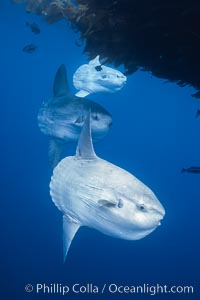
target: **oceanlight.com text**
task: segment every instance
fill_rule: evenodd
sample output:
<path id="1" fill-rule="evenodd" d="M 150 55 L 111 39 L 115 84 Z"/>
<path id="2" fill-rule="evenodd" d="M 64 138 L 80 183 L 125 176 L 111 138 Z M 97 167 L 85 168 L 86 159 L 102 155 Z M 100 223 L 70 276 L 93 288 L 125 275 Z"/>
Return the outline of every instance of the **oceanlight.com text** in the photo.
<path id="1" fill-rule="evenodd" d="M 190 285 L 180 286 L 182 285 L 171 285 L 173 286 L 156 284 L 155 285 L 147 284 L 147 283 L 140 285 L 122 285 L 114 283 L 108 283 L 110 284 L 105 283 L 101 285 L 90 283 L 83 284 L 75 283 L 71 285 L 58 283 L 48 283 L 50 284 L 42 283 L 38 283 L 34 285 L 30 284 L 25 284 L 25 290 L 27 293 L 44 294 L 55 294 L 66 295 L 71 293 L 74 294 L 133 294 L 148 294 L 152 296 L 159 294 L 194 294 L 194 287 Z"/>
<path id="2" fill-rule="evenodd" d="M 157 284 L 155 285 L 146 284 L 134 286 L 122 286 L 115 284 L 110 284 L 109 287 L 109 292 L 112 293 L 119 293 L 124 294 L 128 293 L 139 294 L 149 294 L 153 296 L 157 294 L 193 294 L 194 292 L 194 287 L 192 286 L 170 286 Z"/>

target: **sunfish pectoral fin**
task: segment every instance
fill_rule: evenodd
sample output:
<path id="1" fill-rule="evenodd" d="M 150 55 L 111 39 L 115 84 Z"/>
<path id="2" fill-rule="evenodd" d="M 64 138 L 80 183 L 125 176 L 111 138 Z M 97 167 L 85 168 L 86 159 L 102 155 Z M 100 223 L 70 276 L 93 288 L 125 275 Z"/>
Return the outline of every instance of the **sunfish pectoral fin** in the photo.
<path id="1" fill-rule="evenodd" d="M 86 118 L 80 135 L 76 151 L 76 157 L 78 157 L 82 159 L 89 160 L 96 159 L 97 157 L 94 151 L 91 137 L 91 133 L 90 116 L 90 112 L 89 110 L 88 114 L 87 118 Z"/>
<path id="2" fill-rule="evenodd" d="M 67 77 L 67 72 L 64 64 L 62 64 L 58 69 L 55 76 L 53 90 L 54 96 L 57 97 L 66 96 L 69 92 L 69 87 Z"/>
<path id="3" fill-rule="evenodd" d="M 69 217 L 64 215 L 63 218 L 63 262 L 65 262 L 66 257 L 72 241 L 74 237 L 80 226 L 80 224 L 72 220 L 74 219 L 70 218 Z"/>
<path id="4" fill-rule="evenodd" d="M 107 189 L 102 189 L 101 192 L 100 198 L 97 202 L 100 207 L 122 207 L 118 205 L 122 203 L 119 201 L 122 201 L 118 196 L 114 190 L 109 188 L 105 188 Z"/>
<path id="5" fill-rule="evenodd" d="M 98 204 L 103 207 L 114 207 L 118 205 L 118 202 L 114 200 L 112 201 L 113 200 L 100 199 L 99 201 L 98 199 Z"/>
<path id="6" fill-rule="evenodd" d="M 65 143 L 56 139 L 51 139 L 49 145 L 49 157 L 50 163 L 53 169 L 54 168 L 55 168 L 57 164 L 58 164 L 61 159 L 62 154 L 64 149 Z"/>
<path id="7" fill-rule="evenodd" d="M 122 208 L 124 205 L 123 200 L 121 199 L 114 201 L 116 200 L 111 201 L 111 200 L 100 199 L 99 201 L 98 199 L 98 204 L 102 207 L 115 207 Z"/>
<path id="8" fill-rule="evenodd" d="M 89 95 L 90 93 L 84 90 L 81 90 L 75 94 L 75 96 L 83 98 Z"/>

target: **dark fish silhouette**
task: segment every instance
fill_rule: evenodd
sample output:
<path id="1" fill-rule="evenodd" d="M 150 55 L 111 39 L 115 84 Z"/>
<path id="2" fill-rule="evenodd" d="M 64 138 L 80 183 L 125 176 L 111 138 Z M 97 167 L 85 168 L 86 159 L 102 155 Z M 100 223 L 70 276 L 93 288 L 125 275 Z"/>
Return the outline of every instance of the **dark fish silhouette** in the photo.
<path id="1" fill-rule="evenodd" d="M 36 23 L 30 23 L 26 22 L 26 26 L 30 28 L 31 31 L 35 34 L 40 34 L 41 31 L 39 27 Z"/>
<path id="2" fill-rule="evenodd" d="M 200 115 L 200 110 L 198 109 L 196 113 L 196 116 L 194 117 L 198 118 Z"/>
<path id="3" fill-rule="evenodd" d="M 186 172 L 191 173 L 200 174 L 200 167 L 193 166 L 188 168 L 184 168 L 183 167 L 182 172 Z"/>
<path id="4" fill-rule="evenodd" d="M 192 94 L 192 97 L 197 98 L 199 99 L 200 97 L 200 91 L 195 92 L 197 93 Z"/>
<path id="5" fill-rule="evenodd" d="M 96 71 L 101 71 L 102 69 L 101 65 L 99 65 L 95 67 Z"/>
<path id="6" fill-rule="evenodd" d="M 30 54 L 33 53 L 35 50 L 36 52 L 37 47 L 33 44 L 28 44 L 30 45 L 27 45 L 22 49 L 24 53 L 25 52 Z"/>

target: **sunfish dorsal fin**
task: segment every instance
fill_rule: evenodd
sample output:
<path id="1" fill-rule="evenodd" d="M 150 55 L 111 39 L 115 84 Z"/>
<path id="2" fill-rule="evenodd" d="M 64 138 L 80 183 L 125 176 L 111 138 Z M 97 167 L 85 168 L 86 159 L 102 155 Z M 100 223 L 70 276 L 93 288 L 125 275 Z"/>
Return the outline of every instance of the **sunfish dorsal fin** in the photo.
<path id="1" fill-rule="evenodd" d="M 93 59 L 90 61 L 89 60 L 89 65 L 92 65 L 97 66 L 101 64 L 99 58 L 101 57 L 99 55 L 97 56 Z"/>
<path id="2" fill-rule="evenodd" d="M 81 133 L 79 139 L 76 151 L 76 156 L 82 158 L 82 159 L 91 160 L 97 158 L 97 157 L 94 151 L 91 135 L 90 115 L 90 111 L 89 111 L 86 119 L 85 120 Z"/>
<path id="3" fill-rule="evenodd" d="M 57 97 L 66 96 L 69 92 L 69 87 L 67 77 L 67 72 L 64 64 L 62 64 L 58 69 L 55 76 L 53 90 L 54 96 Z"/>
<path id="4" fill-rule="evenodd" d="M 80 226 L 80 224 L 73 221 L 73 219 L 71 219 L 68 217 L 64 215 L 63 218 L 63 261 L 65 262 L 66 257 L 72 241 L 74 237 Z"/>

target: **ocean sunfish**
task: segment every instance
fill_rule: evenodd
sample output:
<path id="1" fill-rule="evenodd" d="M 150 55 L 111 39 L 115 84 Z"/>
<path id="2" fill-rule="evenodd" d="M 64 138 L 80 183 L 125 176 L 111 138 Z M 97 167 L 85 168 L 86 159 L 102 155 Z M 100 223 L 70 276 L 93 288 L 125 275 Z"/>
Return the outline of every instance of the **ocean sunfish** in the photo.
<path id="1" fill-rule="evenodd" d="M 97 230 L 107 235 L 123 239 L 132 240 L 137 240 L 143 238 L 155 230 L 159 225 L 165 214 L 164 208 L 151 190 L 134 176 L 126 171 L 96 156 L 93 147 L 90 130 L 90 116 L 88 116 L 83 127 L 79 140 L 75 156 L 70 156 L 63 159 L 54 169 L 50 184 L 50 194 L 54 203 L 63 214 L 63 253 L 65 261 L 71 242 L 76 233 L 81 226 L 86 226 Z"/>
<path id="2" fill-rule="evenodd" d="M 70 141 L 78 141 L 81 130 L 89 111 L 91 111 L 91 126 L 93 139 L 96 141 L 104 137 L 108 132 L 111 127 L 112 122 L 112 118 L 108 111 L 107 111 L 100 105 L 90 100 L 77 97 L 74 95 L 70 94 L 68 85 L 66 69 L 64 65 L 61 65 L 58 70 L 55 77 L 53 90 L 54 92 L 54 96 L 45 101 L 39 111 L 38 118 L 38 124 L 41 132 L 50 137 L 50 141 L 49 156 L 52 167 L 55 167 L 60 160 L 65 144 Z"/>
<path id="3" fill-rule="evenodd" d="M 126 76 L 119 71 L 112 68 L 101 65 L 99 58 L 99 56 L 92 60 L 87 64 L 80 66 L 76 71 L 73 76 L 73 80 L 74 86 L 78 91 L 75 96 L 84 97 L 92 93 L 105 92 L 114 93 L 122 89 L 125 84 L 127 79 Z"/>

